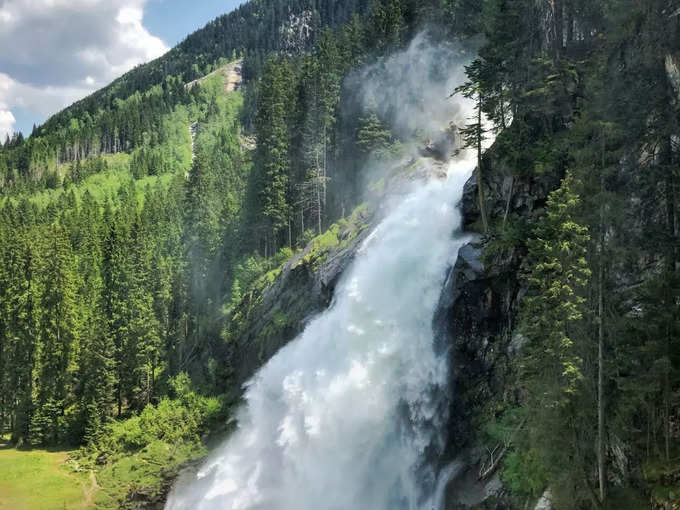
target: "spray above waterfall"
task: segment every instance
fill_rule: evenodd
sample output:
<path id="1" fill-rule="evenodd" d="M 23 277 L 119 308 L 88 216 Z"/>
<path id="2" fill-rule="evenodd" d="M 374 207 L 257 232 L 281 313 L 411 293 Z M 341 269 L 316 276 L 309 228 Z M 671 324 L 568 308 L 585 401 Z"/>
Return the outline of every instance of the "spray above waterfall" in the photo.
<path id="1" fill-rule="evenodd" d="M 375 113 L 389 125 L 392 132 L 399 138 L 407 143 L 415 143 L 420 137 L 431 135 L 448 127 L 452 122 L 461 127 L 470 115 L 469 108 L 464 108 L 460 100 L 449 100 L 455 88 L 466 80 L 464 65 L 469 62 L 470 56 L 453 44 L 433 43 L 425 31 L 416 36 L 405 50 L 358 70 L 348 77 L 345 85 L 357 91 L 356 98 L 363 110 Z"/>
<path id="2" fill-rule="evenodd" d="M 383 220 L 367 238 L 338 285 L 332 306 L 310 323 L 302 334 L 275 355 L 247 385 L 244 404 L 238 415 L 238 429 L 207 461 L 196 477 L 177 486 L 168 501 L 168 510 L 268 509 L 273 510 L 346 510 L 431 509 L 440 507 L 437 463 L 429 461 L 440 454 L 445 443 L 447 359 L 434 350 L 432 320 L 447 270 L 455 261 L 459 248 L 468 240 L 458 232 L 461 218 L 456 206 L 462 195 L 463 186 L 474 167 L 474 159 L 464 152 L 445 165 L 449 177 L 411 184 L 409 190 L 391 205 Z M 417 133 L 445 129 L 450 121 L 462 123 L 469 110 L 467 105 L 446 99 L 461 78 L 452 49 L 430 45 L 425 37 L 418 37 L 408 49 L 354 75 L 362 102 L 375 108 L 401 138 L 415 137 Z M 430 160 L 422 160 L 423 165 L 435 164 Z"/>

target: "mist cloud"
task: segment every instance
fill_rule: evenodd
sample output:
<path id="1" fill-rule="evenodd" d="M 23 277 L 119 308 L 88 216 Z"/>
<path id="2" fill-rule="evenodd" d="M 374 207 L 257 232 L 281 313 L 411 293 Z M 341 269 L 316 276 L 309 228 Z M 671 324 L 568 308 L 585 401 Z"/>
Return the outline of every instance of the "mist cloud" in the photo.
<path id="1" fill-rule="evenodd" d="M 466 123 L 460 99 L 452 100 L 450 96 L 455 88 L 465 81 L 464 64 L 470 60 L 471 56 L 454 44 L 432 41 L 427 33 L 420 33 L 410 44 L 406 50 L 395 54 L 354 74 L 350 79 L 359 94 L 363 111 L 375 113 L 389 125 L 395 135 L 402 140 L 412 138 L 417 131 L 426 136 L 434 134 L 445 128 L 452 122 L 460 126 Z"/>

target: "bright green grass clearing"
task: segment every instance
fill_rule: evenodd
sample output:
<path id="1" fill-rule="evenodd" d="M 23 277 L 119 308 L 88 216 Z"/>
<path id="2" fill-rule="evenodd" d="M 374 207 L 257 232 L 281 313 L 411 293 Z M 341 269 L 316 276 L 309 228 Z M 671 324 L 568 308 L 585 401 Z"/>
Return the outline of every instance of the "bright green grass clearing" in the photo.
<path id="1" fill-rule="evenodd" d="M 104 172 L 89 176 L 81 183 L 70 188 L 74 192 L 76 200 L 80 201 L 85 192 L 89 193 L 95 200 L 101 204 L 108 198 L 113 198 L 115 204 L 115 197 L 121 187 L 127 185 L 132 178 L 128 162 L 131 157 L 127 154 L 117 154 L 103 157 L 109 165 L 109 169 Z M 48 189 L 37 192 L 25 194 L 10 198 L 15 204 L 22 198 L 26 197 L 39 208 L 43 209 L 52 203 L 56 203 L 64 192 L 64 187 L 54 189 Z M 154 187 L 158 185 L 167 188 L 176 174 L 167 173 L 156 176 L 146 176 L 135 181 L 135 187 L 138 201 L 142 200 L 147 187 Z M 0 203 L 7 199 L 0 199 Z"/>
<path id="2" fill-rule="evenodd" d="M 91 480 L 87 475 L 73 473 L 64 464 L 67 458 L 68 451 L 53 452 L 42 450 L 23 451 L 0 446 L 0 510 L 83 510 L 91 507 L 95 489 Z"/>

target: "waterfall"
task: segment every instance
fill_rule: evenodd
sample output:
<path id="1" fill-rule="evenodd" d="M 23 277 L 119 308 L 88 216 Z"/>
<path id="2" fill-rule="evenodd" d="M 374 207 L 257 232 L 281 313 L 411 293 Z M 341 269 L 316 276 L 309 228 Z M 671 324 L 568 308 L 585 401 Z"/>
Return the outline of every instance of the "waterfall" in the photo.
<path id="1" fill-rule="evenodd" d="M 437 461 L 446 441 L 447 355 L 435 352 L 432 321 L 445 278 L 466 238 L 460 233 L 461 219 L 458 207 L 465 183 L 475 166 L 474 156 L 464 151 L 447 164 L 447 177 L 412 184 L 363 243 L 338 285 L 330 308 L 310 322 L 302 334 L 278 352 L 247 385 L 244 404 L 238 415 L 238 428 L 223 446 L 217 449 L 193 479 L 180 482 L 171 493 L 166 510 L 433 510 L 440 509 L 444 484 Z M 421 109 L 425 106 L 448 122 L 461 113 L 461 105 L 446 100 L 454 87 L 448 77 L 429 96 L 423 88 L 430 70 L 417 68 L 426 60 L 422 41 L 386 63 L 386 69 L 397 69 L 397 74 L 384 73 L 395 87 L 372 86 L 371 96 L 373 104 L 406 97 L 398 88 L 406 86 L 420 94 L 420 115 L 403 115 L 407 106 L 401 103 L 399 112 L 413 124 L 433 118 Z M 420 165 L 436 164 L 431 159 L 422 159 Z M 407 127 L 414 132 L 421 126 L 411 125 Z M 438 110 L 435 98 L 444 105 Z"/>
<path id="2" fill-rule="evenodd" d="M 434 180 L 411 192 L 368 237 L 338 287 L 331 308 L 311 322 L 303 333 L 271 359 L 248 385 L 237 431 L 205 464 L 194 481 L 176 487 L 166 507 L 170 510 L 278 509 L 283 510 L 373 510 L 434 508 L 438 495 L 423 493 L 423 487 L 437 486 L 423 461 L 427 448 L 441 446 L 444 415 L 439 412 L 439 393 L 444 390 L 447 378 L 446 356 L 437 357 L 433 347 L 432 319 L 446 273 L 466 239 L 453 233 L 460 227 L 460 215 L 456 206 L 462 195 L 463 186 L 474 166 L 467 158 L 451 162 L 446 180 Z"/>

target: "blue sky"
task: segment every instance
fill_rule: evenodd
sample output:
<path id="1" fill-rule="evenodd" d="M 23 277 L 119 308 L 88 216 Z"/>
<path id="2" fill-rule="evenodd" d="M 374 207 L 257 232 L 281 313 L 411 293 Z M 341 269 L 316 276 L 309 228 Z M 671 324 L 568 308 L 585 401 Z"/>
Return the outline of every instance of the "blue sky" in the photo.
<path id="1" fill-rule="evenodd" d="M 216 17 L 237 8 L 244 0 L 1 0 L 0 5 L 0 47 L 13 49 L 0 52 L 0 138 L 16 130 L 29 135 L 33 124 L 40 124 L 53 114 L 77 100 L 102 87 L 136 65 L 156 58 Z"/>
<path id="2" fill-rule="evenodd" d="M 170 46 L 174 46 L 183 40 L 186 36 L 202 27 L 208 22 L 222 14 L 232 11 L 241 4 L 243 0 L 152 0 L 146 5 L 144 20 L 144 24 L 151 33 L 159 37 Z"/>

